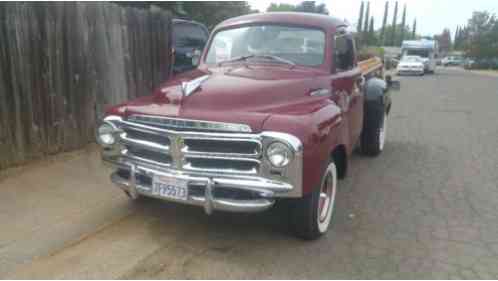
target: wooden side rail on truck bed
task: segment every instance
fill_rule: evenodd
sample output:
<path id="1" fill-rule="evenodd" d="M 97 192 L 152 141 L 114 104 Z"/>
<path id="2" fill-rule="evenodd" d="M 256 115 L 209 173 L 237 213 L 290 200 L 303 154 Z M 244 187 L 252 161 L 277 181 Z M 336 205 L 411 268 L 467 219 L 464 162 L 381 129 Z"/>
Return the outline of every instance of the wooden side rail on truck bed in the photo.
<path id="1" fill-rule="evenodd" d="M 372 58 L 358 62 L 358 66 L 359 66 L 363 75 L 368 75 L 380 69 L 382 74 L 383 70 L 383 64 L 380 58 L 378 57 L 372 57 Z"/>

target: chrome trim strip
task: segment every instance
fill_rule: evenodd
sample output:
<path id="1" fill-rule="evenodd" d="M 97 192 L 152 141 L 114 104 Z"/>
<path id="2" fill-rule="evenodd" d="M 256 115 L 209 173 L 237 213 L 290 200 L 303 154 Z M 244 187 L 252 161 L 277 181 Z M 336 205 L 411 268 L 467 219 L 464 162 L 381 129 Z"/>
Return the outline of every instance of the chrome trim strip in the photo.
<path id="1" fill-rule="evenodd" d="M 120 135 L 120 140 L 126 145 L 136 145 L 144 149 L 149 150 L 160 153 L 167 154 L 169 153 L 170 149 L 170 147 L 166 145 L 161 145 L 154 142 L 145 141 L 127 137 L 125 133 Z"/>
<path id="2" fill-rule="evenodd" d="M 242 174 L 255 175 L 259 172 L 254 168 L 250 170 L 246 170 L 228 169 L 207 168 L 198 168 L 194 167 L 191 163 L 187 161 L 187 163 L 183 165 L 183 169 L 193 171 L 215 173 L 221 173 L 238 174 Z"/>
<path id="3" fill-rule="evenodd" d="M 230 132 L 241 132 L 248 133 L 252 132 L 251 128 L 248 125 L 235 123 L 227 123 L 214 121 L 210 121 L 187 119 L 156 116 L 141 115 L 137 114 L 138 115 L 132 115 L 127 118 L 127 120 L 141 123 L 145 123 L 150 125 L 167 126 L 175 128 L 184 129 L 212 130 Z"/>
<path id="4" fill-rule="evenodd" d="M 133 160 L 158 166 L 163 167 L 171 167 L 171 163 L 165 163 L 159 162 L 152 160 L 144 158 L 137 156 L 125 149 L 121 152 L 121 153 L 123 157 Z"/>
<path id="5" fill-rule="evenodd" d="M 246 143 L 250 142 L 257 145 L 257 150 L 252 153 L 238 153 L 224 152 L 207 152 L 195 150 L 191 150 L 189 146 L 185 145 L 182 151 L 187 154 L 191 154 L 192 155 L 200 153 L 207 155 L 211 155 L 215 156 L 217 155 L 221 156 L 226 155 L 241 156 L 243 157 L 252 156 L 256 157 L 261 155 L 262 151 L 262 144 L 260 140 L 253 138 L 236 138 L 216 137 L 207 137 L 203 136 L 195 137 L 187 136 L 182 138 L 186 141 L 192 140 L 209 141 L 213 141 L 232 142 L 236 143 L 237 142 Z"/>

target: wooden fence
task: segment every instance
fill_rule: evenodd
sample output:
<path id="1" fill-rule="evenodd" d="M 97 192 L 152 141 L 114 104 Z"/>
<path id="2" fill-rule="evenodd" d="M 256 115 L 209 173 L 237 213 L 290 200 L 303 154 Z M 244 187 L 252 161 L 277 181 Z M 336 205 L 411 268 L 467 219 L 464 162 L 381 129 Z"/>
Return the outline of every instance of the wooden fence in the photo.
<path id="1" fill-rule="evenodd" d="M 118 103 L 129 98 L 149 94 L 154 87 L 167 78 L 170 64 L 171 15 L 166 12 L 122 7 L 111 3 L 39 3 L 0 3 L 0 169 L 50 154 L 82 147 L 94 140 L 94 125 L 106 106 Z"/>

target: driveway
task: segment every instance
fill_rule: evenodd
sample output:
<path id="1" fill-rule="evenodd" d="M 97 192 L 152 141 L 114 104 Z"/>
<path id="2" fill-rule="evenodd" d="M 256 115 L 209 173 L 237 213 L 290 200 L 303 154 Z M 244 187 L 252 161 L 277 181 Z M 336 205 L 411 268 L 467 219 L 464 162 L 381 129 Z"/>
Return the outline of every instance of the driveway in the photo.
<path id="1" fill-rule="evenodd" d="M 402 91 L 394 93 L 394 102 L 389 121 L 388 140 L 384 153 L 379 158 L 367 158 L 357 154 L 353 156 L 349 177 L 341 183 L 333 228 L 325 237 L 313 242 L 305 242 L 291 236 L 283 219 L 285 209 L 279 208 L 262 214 L 244 215 L 217 213 L 207 217 L 201 209 L 155 201 L 131 202 L 108 181 L 109 170 L 101 166 L 98 153 L 94 146 L 6 172 L 0 179 L 0 278 L 160 278 L 222 278 L 264 279 L 269 278 L 381 278 L 423 278 L 498 278 L 498 78 L 450 69 L 439 69 L 436 74 L 423 77 L 402 77 Z"/>

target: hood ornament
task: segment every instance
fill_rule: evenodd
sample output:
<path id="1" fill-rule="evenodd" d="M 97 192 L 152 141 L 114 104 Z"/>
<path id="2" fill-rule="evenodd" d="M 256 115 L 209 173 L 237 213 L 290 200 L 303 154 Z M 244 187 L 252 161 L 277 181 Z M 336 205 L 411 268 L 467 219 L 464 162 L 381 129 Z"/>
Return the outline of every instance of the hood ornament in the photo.
<path id="1" fill-rule="evenodd" d="M 182 82 L 181 87 L 182 91 L 182 95 L 185 96 L 185 97 L 190 95 L 198 89 L 204 81 L 206 81 L 209 77 L 209 75 L 205 75 L 203 76 L 202 76 L 187 82 Z"/>

